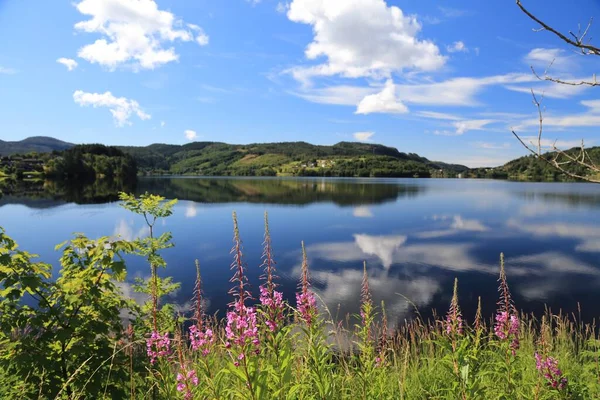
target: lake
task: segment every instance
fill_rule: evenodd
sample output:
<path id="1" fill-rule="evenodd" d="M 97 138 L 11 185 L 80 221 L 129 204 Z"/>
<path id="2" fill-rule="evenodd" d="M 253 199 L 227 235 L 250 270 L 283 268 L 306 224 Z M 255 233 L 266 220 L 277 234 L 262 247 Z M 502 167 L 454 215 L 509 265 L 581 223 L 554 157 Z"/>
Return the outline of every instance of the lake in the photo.
<path id="1" fill-rule="evenodd" d="M 176 247 L 163 252 L 169 267 L 159 272 L 181 283 L 181 289 L 170 299 L 186 310 L 191 302 L 195 273 L 194 259 L 200 261 L 210 313 L 224 310 L 228 301 L 232 238 L 232 210 L 237 212 L 253 294 L 257 297 L 263 238 L 263 212 L 268 211 L 280 282 L 286 297 L 293 299 L 301 264 L 300 241 L 306 243 L 313 287 L 333 315 L 343 316 L 358 312 L 362 266 L 365 260 L 375 302 L 384 301 L 391 320 L 399 322 L 414 315 L 416 308 L 424 316 L 429 316 L 433 308 L 445 314 L 451 297 L 454 277 L 459 278 L 459 301 L 467 317 L 473 315 L 480 295 L 487 316 L 491 316 L 497 300 L 497 280 L 500 252 L 505 254 L 508 279 L 517 307 L 527 312 L 541 313 L 546 305 L 554 311 L 578 312 L 588 321 L 600 314 L 600 185 L 577 183 L 525 183 L 481 180 L 391 179 L 290 179 L 161 177 L 139 179 L 135 189 L 138 194 L 146 191 L 179 200 L 172 216 L 157 225 L 157 232 L 172 231 Z M 5 196 L 0 199 L 0 225 L 25 249 L 56 265 L 60 255 L 53 247 L 80 231 L 91 237 L 117 235 L 131 239 L 147 234 L 143 218 L 128 212 L 103 195 L 97 204 L 87 196 L 87 204 L 78 204 L 58 195 L 44 196 L 38 193 L 34 196 Z M 149 267 L 140 259 L 128 257 L 128 281 L 149 275 Z M 123 290 L 134 297 L 130 284 L 125 284 Z"/>

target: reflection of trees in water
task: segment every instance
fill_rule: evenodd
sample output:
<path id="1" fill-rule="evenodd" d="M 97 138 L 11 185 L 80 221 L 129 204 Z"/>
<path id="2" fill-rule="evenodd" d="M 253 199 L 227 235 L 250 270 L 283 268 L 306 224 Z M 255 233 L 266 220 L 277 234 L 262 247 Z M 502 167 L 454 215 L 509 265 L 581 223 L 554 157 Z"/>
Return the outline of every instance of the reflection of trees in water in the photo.
<path id="1" fill-rule="evenodd" d="M 407 184 L 319 179 L 315 180 L 305 179 L 235 179 L 223 178 L 217 179 L 197 178 L 143 178 L 138 181 L 138 193 L 144 192 L 157 193 L 167 197 L 198 202 L 217 203 L 240 202 L 286 204 L 302 205 L 317 202 L 331 202 L 343 206 L 377 204 L 393 201 L 400 197 L 414 197 L 422 193 L 425 188 L 415 184 Z"/>
<path id="2" fill-rule="evenodd" d="M 0 189 L 3 195 L 0 198 L 0 205 L 9 204 L 24 204 L 36 208 L 47 208 L 59 205 L 68 202 L 79 204 L 92 204 L 105 203 L 118 200 L 118 193 L 123 191 L 128 192 L 134 192 L 136 189 L 136 180 L 130 181 L 99 179 L 92 182 L 86 182 L 54 181 L 50 180 L 42 181 L 14 181 L 5 183 Z"/>
<path id="3" fill-rule="evenodd" d="M 514 195 L 521 199 L 529 201 L 538 201 L 542 203 L 550 204 L 552 203 L 565 205 L 571 207 L 576 207 L 585 206 L 595 208 L 600 207 L 600 190 L 594 190 L 596 191 L 582 192 L 563 192 L 523 191 L 512 192 Z"/>

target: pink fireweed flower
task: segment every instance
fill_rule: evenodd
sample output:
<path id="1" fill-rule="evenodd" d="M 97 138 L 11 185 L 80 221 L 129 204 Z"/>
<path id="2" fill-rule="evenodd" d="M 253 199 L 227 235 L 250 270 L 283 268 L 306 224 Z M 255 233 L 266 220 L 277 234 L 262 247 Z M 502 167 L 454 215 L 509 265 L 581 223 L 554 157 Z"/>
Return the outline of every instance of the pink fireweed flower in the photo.
<path id="1" fill-rule="evenodd" d="M 302 263 L 300 287 L 300 293 L 296 293 L 296 299 L 297 309 L 301 320 L 310 326 L 312 323 L 314 318 L 317 314 L 316 301 L 314 293 L 309 290 L 310 282 L 309 283 L 308 260 L 304 244 L 302 241 Z"/>
<path id="2" fill-rule="evenodd" d="M 555 358 L 551 357 L 542 358 L 542 356 L 535 352 L 536 367 L 540 373 L 544 376 L 549 386 L 560 391 L 566 388 L 568 381 L 566 377 L 562 376 L 562 371 L 558 367 L 558 362 Z"/>
<path id="3" fill-rule="evenodd" d="M 497 337 L 502 340 L 508 340 L 512 338 L 511 345 L 511 349 L 514 355 L 516 351 L 519 347 L 519 326 L 520 324 L 518 316 L 509 313 L 505 311 L 501 311 L 495 316 L 496 322 L 494 328 L 494 332 Z"/>
<path id="4" fill-rule="evenodd" d="M 161 335 L 157 332 L 153 331 L 150 337 L 146 341 L 147 350 L 147 354 L 150 359 L 150 363 L 153 365 L 157 359 L 163 357 L 167 357 L 171 354 L 171 350 L 170 345 L 171 343 L 168 332 Z"/>
<path id="5" fill-rule="evenodd" d="M 446 334 L 450 335 L 454 333 L 460 336 L 463 334 L 463 321 L 461 311 L 458 302 L 458 296 L 457 292 L 458 284 L 458 279 L 455 279 L 454 284 L 453 295 L 448 313 L 447 314 L 446 319 L 444 323 Z"/>
<path id="6" fill-rule="evenodd" d="M 255 309 L 244 305 L 238 300 L 234 306 L 233 310 L 227 312 L 227 321 L 225 329 L 226 337 L 226 348 L 230 349 L 234 346 L 240 350 L 238 357 L 239 361 L 245 358 L 244 351 L 248 346 L 254 346 L 257 351 L 260 344 L 258 335 L 257 316 Z"/>
<path id="7" fill-rule="evenodd" d="M 304 293 L 297 293 L 296 296 L 297 308 L 301 318 L 307 325 L 311 325 L 314 318 L 317 312 L 316 304 L 316 300 L 314 295 L 309 289 Z"/>
<path id="8" fill-rule="evenodd" d="M 192 349 L 197 351 L 201 351 L 203 356 L 207 356 L 210 352 L 210 348 L 214 341 L 214 337 L 213 332 L 209 327 L 203 331 L 199 329 L 195 324 L 189 328 L 189 336 L 192 347 Z"/>
<path id="9" fill-rule="evenodd" d="M 199 382 L 196 371 L 192 369 L 186 372 L 184 371 L 178 373 L 176 378 L 177 382 L 177 391 L 184 392 L 184 400 L 193 400 L 193 395 L 191 391 L 190 386 L 197 386 Z"/>
<path id="10" fill-rule="evenodd" d="M 269 291 L 265 285 L 259 286 L 260 292 L 260 296 L 259 300 L 265 309 L 267 315 L 267 319 L 265 323 L 271 332 L 275 332 L 278 326 L 283 319 L 284 304 L 283 301 L 283 293 L 275 290 Z"/>

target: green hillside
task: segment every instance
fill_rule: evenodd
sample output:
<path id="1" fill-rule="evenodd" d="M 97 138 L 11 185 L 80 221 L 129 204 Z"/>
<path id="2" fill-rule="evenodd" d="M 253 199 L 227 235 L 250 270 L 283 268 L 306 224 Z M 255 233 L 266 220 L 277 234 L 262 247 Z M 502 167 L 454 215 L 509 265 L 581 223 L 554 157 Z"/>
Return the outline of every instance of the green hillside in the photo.
<path id="1" fill-rule="evenodd" d="M 468 177 L 481 178 L 506 179 L 532 181 L 573 181 L 574 179 L 567 176 L 560 172 L 547 162 L 539 159 L 533 155 L 528 155 L 511 161 L 502 166 L 493 168 L 481 168 L 471 169 L 468 173 Z M 586 161 L 600 166 L 600 147 L 593 147 L 586 150 L 589 157 Z M 592 172 L 581 166 L 574 165 L 564 167 L 570 172 L 582 176 L 588 176 L 592 177 Z M 580 148 L 573 148 L 565 152 L 576 157 L 580 152 Z M 543 156 L 547 159 L 553 159 L 557 153 L 549 152 Z M 568 160 L 564 157 L 558 159 L 559 163 Z"/>
<path id="2" fill-rule="evenodd" d="M 425 158 L 413 153 L 403 153 L 394 148 L 373 144 L 342 142 L 332 146 L 313 145 L 305 142 L 297 142 L 236 145 L 214 142 L 195 142 L 181 146 L 162 144 L 155 144 L 145 147 L 119 147 L 126 153 L 130 154 L 136 159 L 139 169 L 148 174 L 159 173 L 216 176 L 311 176 L 410 177 L 414 176 L 427 177 L 438 174 L 450 177 L 469 169 L 464 166 L 432 162 Z"/>
<path id="3" fill-rule="evenodd" d="M 37 136 L 39 137 L 32 137 L 19 141 L 4 141 L 0 140 L 0 156 L 7 156 L 15 154 L 25 154 L 34 152 L 37 153 L 46 153 L 54 151 L 60 151 L 68 149 L 75 145 L 50 137 Z"/>

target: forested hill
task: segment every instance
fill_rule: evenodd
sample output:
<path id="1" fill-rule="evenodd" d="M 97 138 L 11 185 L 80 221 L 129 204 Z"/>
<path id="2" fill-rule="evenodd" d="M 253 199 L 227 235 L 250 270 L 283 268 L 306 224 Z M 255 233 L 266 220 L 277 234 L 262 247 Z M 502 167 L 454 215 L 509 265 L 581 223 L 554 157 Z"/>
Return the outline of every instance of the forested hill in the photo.
<path id="1" fill-rule="evenodd" d="M 74 146 L 74 144 L 69 143 L 50 137 L 38 136 L 36 137 L 30 137 L 20 141 L 4 141 L 0 140 L 0 156 L 7 156 L 15 154 L 25 154 L 34 152 L 37 153 L 46 153 L 54 151 L 60 151 L 68 149 Z"/>
<path id="2" fill-rule="evenodd" d="M 508 162 L 505 165 L 493 168 L 481 168 L 473 169 L 466 175 L 476 178 L 495 178 L 517 180 L 542 181 L 569 181 L 573 179 L 566 176 L 556 169 L 546 161 L 539 159 L 532 155 L 528 155 Z M 596 165 L 600 166 L 600 147 L 592 147 L 585 150 L 589 157 L 586 161 L 590 161 Z M 564 164 L 564 168 L 571 172 L 581 176 L 591 176 L 592 172 L 584 167 L 576 165 L 569 165 Z M 581 148 L 573 148 L 565 152 L 572 156 L 576 156 L 580 154 Z M 553 152 L 548 152 L 543 156 L 548 159 L 552 159 L 557 155 Z M 567 158 L 559 158 L 558 162 L 564 162 Z"/>
<path id="3" fill-rule="evenodd" d="M 150 173 L 190 174 L 220 176 L 358 176 L 418 176 L 425 177 L 438 174 L 443 168 L 445 176 L 454 176 L 469 169 L 465 166 L 437 163 L 413 153 L 403 153 L 394 148 L 374 144 L 342 142 L 332 146 L 313 145 L 305 142 L 295 142 L 237 145 L 215 142 L 196 142 L 183 145 L 154 144 L 144 147 L 118 147 L 123 151 L 132 155 L 136 159 L 139 170 Z"/>

